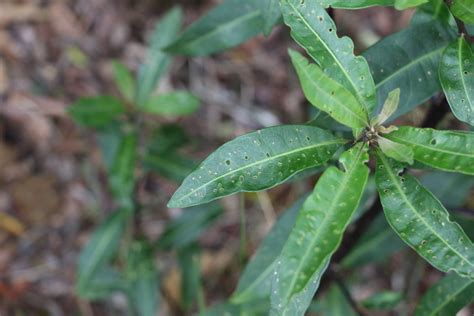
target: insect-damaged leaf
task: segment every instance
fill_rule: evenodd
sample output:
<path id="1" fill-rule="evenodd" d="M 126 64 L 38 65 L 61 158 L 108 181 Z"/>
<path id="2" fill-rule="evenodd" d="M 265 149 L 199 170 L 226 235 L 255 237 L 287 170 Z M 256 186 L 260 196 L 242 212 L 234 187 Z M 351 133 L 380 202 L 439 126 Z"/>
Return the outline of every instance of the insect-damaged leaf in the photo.
<path id="1" fill-rule="evenodd" d="M 383 136 L 389 139 L 408 146 L 412 148 L 415 160 L 434 168 L 452 172 L 457 172 L 472 175 L 474 175 L 474 132 L 448 131 L 443 131 L 426 128 L 421 128 L 402 126 L 395 131 Z"/>
<path id="2" fill-rule="evenodd" d="M 310 63 L 300 54 L 290 49 L 289 53 L 291 57 L 293 64 L 296 69 L 302 88 L 307 99 L 317 108 L 327 113 L 337 121 L 353 128 L 358 128 L 368 126 L 368 114 L 366 110 L 348 90 L 334 80 L 327 76 L 319 66 Z"/>
<path id="3" fill-rule="evenodd" d="M 350 91 L 365 108 L 368 113 L 371 113 L 376 104 L 375 101 L 375 86 L 366 60 L 361 56 L 355 56 L 353 52 L 354 45 L 351 39 L 347 37 L 339 38 L 336 33 L 336 27 L 334 22 L 320 4 L 318 0 L 308 0 L 304 1 L 296 0 L 280 0 L 281 8 L 285 22 L 291 29 L 291 34 L 295 41 L 302 46 L 324 71 L 326 75 L 330 77 Z"/>
<path id="4" fill-rule="evenodd" d="M 474 278 L 474 246 L 462 229 L 458 224 L 450 220 L 448 212 L 440 202 L 412 176 L 408 174 L 400 175 L 403 170 L 403 165 L 387 158 L 377 150 L 377 163 L 376 180 L 378 189 L 386 218 L 391 226 L 401 238 L 421 256 L 439 270 L 447 272 L 452 270 L 461 275 Z"/>
<path id="5" fill-rule="evenodd" d="M 474 51 L 463 35 L 447 47 L 442 56 L 439 71 L 439 76 L 442 87 L 454 115 L 460 120 L 474 126 Z"/>
<path id="6" fill-rule="evenodd" d="M 330 159 L 336 151 L 345 141 L 319 128 L 310 126 L 287 125 L 268 128 L 239 137 L 225 144 L 212 154 L 201 164 L 199 168 L 188 176 L 169 202 L 169 207 L 186 207 L 211 201 L 237 192 L 250 191 L 257 191 L 267 189 L 281 183 L 303 170 L 320 165 Z"/>
<path id="7" fill-rule="evenodd" d="M 343 170 L 331 166 L 326 170 L 317 183 L 313 192 L 307 199 L 304 204 L 291 233 L 278 259 L 273 278 L 272 305 L 272 310 L 275 315 L 295 315 L 294 311 L 301 311 L 301 296 L 305 295 L 310 284 L 314 284 L 313 290 L 315 291 L 320 279 L 326 268 L 331 256 L 338 247 L 340 243 L 344 232 L 360 202 L 369 174 L 369 168 L 365 165 L 369 158 L 367 145 L 360 143 L 344 153 L 339 160 Z"/>
<path id="8" fill-rule="evenodd" d="M 467 278 L 460 277 L 455 273 L 450 273 L 441 279 L 441 280 L 428 290 L 421 300 L 415 311 L 415 316 L 433 316 L 454 315 L 465 306 L 474 301 L 474 280 Z"/>

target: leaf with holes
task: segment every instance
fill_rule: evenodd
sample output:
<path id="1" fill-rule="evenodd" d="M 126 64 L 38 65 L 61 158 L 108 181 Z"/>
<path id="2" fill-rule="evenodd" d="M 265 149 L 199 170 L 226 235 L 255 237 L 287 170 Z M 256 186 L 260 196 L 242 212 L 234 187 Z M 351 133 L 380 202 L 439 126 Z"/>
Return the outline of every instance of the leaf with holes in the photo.
<path id="1" fill-rule="evenodd" d="M 262 31 L 263 21 L 259 8 L 259 3 L 251 1 L 233 0 L 226 0 L 213 9 L 194 23 L 174 42 L 167 47 L 166 51 L 177 54 L 181 54 L 189 56 L 203 56 L 218 52 L 237 45 L 258 34 Z"/>
<path id="2" fill-rule="evenodd" d="M 426 23 L 413 25 L 378 42 L 363 53 L 370 66 L 377 90 L 377 102 L 379 111 L 390 92 L 397 88 L 401 90 L 400 102 L 397 112 L 391 117 L 394 119 L 410 110 L 428 99 L 441 89 L 437 75 L 440 57 L 443 50 L 456 36 L 456 30 L 439 21 L 432 21 Z"/>
<path id="3" fill-rule="evenodd" d="M 460 120 L 474 126 L 474 53 L 471 47 L 464 37 L 462 36 L 447 47 L 443 54 L 439 69 L 439 76 L 442 87 L 454 115 Z"/>
<path id="4" fill-rule="evenodd" d="M 400 175 L 403 170 L 403 165 L 387 158 L 377 150 L 377 161 L 376 182 L 385 214 L 388 221 L 391 226 L 401 238 L 421 256 L 436 268 L 444 272 L 453 271 L 463 276 L 474 278 L 474 246 L 462 229 L 457 223 L 451 221 L 448 213 L 442 204 L 410 174 Z"/>
<path id="5" fill-rule="evenodd" d="M 452 13 L 458 18 L 464 22 L 468 24 L 474 24 L 474 7 L 472 1 L 473 0 L 454 0 L 452 4 L 451 9 Z"/>
<path id="6" fill-rule="evenodd" d="M 455 315 L 465 306 L 474 301 L 474 280 L 461 277 L 454 273 L 450 273 L 441 279 L 441 280 L 428 290 L 419 303 L 415 312 L 415 316 Z"/>
<path id="7" fill-rule="evenodd" d="M 353 51 L 354 45 L 351 39 L 347 37 L 339 38 L 336 33 L 336 27 L 334 22 L 320 4 L 315 0 L 308 0 L 304 1 L 296 0 L 281 0 L 281 8 L 285 22 L 291 29 L 291 34 L 295 41 L 305 49 L 324 71 L 326 75 L 330 77 L 350 91 L 365 108 L 370 114 L 375 106 L 375 86 L 367 62 L 363 57 L 354 55 Z"/>
<path id="8" fill-rule="evenodd" d="M 297 72 L 302 88 L 307 99 L 317 108 L 327 113 L 337 121 L 353 128 L 358 128 L 368 126 L 368 114 L 364 108 L 350 92 L 341 85 L 329 77 L 315 64 L 311 64 L 300 54 L 291 50 L 289 52 L 294 66 Z"/>
<path id="9" fill-rule="evenodd" d="M 199 168 L 188 176 L 169 202 L 169 207 L 186 207 L 204 203 L 238 192 L 265 190 L 281 183 L 303 170 L 320 165 L 330 159 L 336 151 L 346 141 L 318 128 L 309 126 L 288 125 L 268 128 L 239 137 L 225 144 L 212 154 L 201 164 Z"/>
<path id="10" fill-rule="evenodd" d="M 331 167 L 326 170 L 317 183 L 313 192 L 307 199 L 304 204 L 291 233 L 279 257 L 275 271 L 271 301 L 274 312 L 279 315 L 294 315 L 290 311 L 300 305 L 299 296 L 304 295 L 304 290 L 311 284 L 318 284 L 321 276 L 325 270 L 330 258 L 339 245 L 345 230 L 358 206 L 368 179 L 369 169 L 366 165 L 369 158 L 367 145 L 359 144 L 342 154 L 339 160 L 342 168 Z"/>
<path id="11" fill-rule="evenodd" d="M 450 131 L 443 131 L 426 128 L 420 128 L 403 126 L 391 133 L 383 136 L 393 141 L 409 146 L 414 151 L 414 159 L 431 167 L 447 171 L 474 175 L 474 132 Z"/>

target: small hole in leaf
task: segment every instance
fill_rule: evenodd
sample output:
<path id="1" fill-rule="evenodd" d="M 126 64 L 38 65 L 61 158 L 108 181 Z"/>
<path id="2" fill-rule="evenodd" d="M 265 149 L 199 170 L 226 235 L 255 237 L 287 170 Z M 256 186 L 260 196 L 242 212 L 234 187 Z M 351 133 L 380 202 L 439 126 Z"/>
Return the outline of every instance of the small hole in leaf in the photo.
<path id="1" fill-rule="evenodd" d="M 266 155 L 266 157 L 270 158 L 270 153 L 267 152 Z"/>
<path id="2" fill-rule="evenodd" d="M 331 91 L 331 95 L 335 95 L 335 92 L 333 91 Z"/>
<path id="3" fill-rule="evenodd" d="M 437 140 L 436 139 L 432 139 L 430 142 L 431 145 L 436 145 L 437 144 Z"/>
<path id="4" fill-rule="evenodd" d="M 227 160 L 225 161 L 226 165 L 230 165 L 231 161 L 230 163 L 230 160 Z"/>
<path id="5" fill-rule="evenodd" d="M 244 155 L 244 159 L 247 160 L 250 158 L 246 155 L 245 157 Z"/>
<path id="6" fill-rule="evenodd" d="M 467 75 L 469 73 L 466 71 L 464 71 L 464 75 Z"/>
<path id="7" fill-rule="evenodd" d="M 310 137 L 308 136 L 306 136 L 306 140 L 309 141 L 310 141 Z"/>
<path id="8" fill-rule="evenodd" d="M 329 28 L 328 31 L 331 32 L 334 30 L 331 28 Z"/>

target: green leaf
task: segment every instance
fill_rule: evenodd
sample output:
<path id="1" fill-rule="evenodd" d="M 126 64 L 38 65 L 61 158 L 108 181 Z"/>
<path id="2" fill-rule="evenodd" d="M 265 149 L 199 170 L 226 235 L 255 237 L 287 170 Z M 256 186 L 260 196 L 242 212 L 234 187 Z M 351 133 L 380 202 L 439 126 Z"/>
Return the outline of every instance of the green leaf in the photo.
<path id="1" fill-rule="evenodd" d="M 338 9 L 359 9 L 376 6 L 393 6 L 396 0 L 353 0 L 349 1 L 345 0 L 320 0 L 320 5 L 326 8 L 331 7 Z"/>
<path id="2" fill-rule="evenodd" d="M 386 217 L 390 225 L 400 237 L 404 241 L 433 266 L 442 271 L 447 272 L 452 270 L 461 275 L 474 278 L 474 246 L 458 224 L 450 220 L 448 212 L 440 202 L 412 176 L 408 174 L 400 175 L 403 170 L 403 166 L 395 161 L 391 161 L 382 154 L 377 151 L 377 164 L 376 179 L 379 193 Z"/>
<path id="3" fill-rule="evenodd" d="M 382 124 L 390 118 L 397 109 L 399 104 L 400 98 L 400 89 L 398 88 L 389 93 L 387 98 L 383 106 L 381 111 L 378 116 L 373 119 L 372 118 L 371 125 L 373 126 L 380 125 Z"/>
<path id="4" fill-rule="evenodd" d="M 471 47 L 464 37 L 465 36 L 461 36 L 447 47 L 442 57 L 439 69 L 439 76 L 442 87 L 454 115 L 460 120 L 474 126 L 474 53 Z"/>
<path id="5" fill-rule="evenodd" d="M 151 37 L 149 49 L 145 62 L 141 66 L 138 73 L 136 93 L 136 101 L 141 107 L 155 88 L 158 82 L 167 69 L 171 61 L 171 57 L 163 51 L 163 48 L 170 44 L 176 38 L 181 26 L 182 16 L 182 12 L 179 7 L 175 7 L 160 20 L 156 25 L 155 30 Z"/>
<path id="6" fill-rule="evenodd" d="M 307 59 L 297 52 L 290 50 L 289 52 L 294 66 L 297 72 L 302 88 L 307 99 L 317 108 L 327 113 L 337 121 L 353 128 L 364 127 L 368 125 L 368 114 L 364 108 L 348 90 L 325 74 L 324 71 L 315 64 L 310 64 Z"/>
<path id="7" fill-rule="evenodd" d="M 395 5 L 394 5 L 397 10 L 404 10 L 413 7 L 418 6 L 424 3 L 428 2 L 428 0 L 395 0 Z"/>
<path id="8" fill-rule="evenodd" d="M 403 127 L 391 133 L 383 136 L 391 140 L 411 147 L 414 153 L 415 160 L 431 167 L 447 171 L 474 175 L 474 132 L 448 131 L 441 131 L 427 128 Z"/>
<path id="9" fill-rule="evenodd" d="M 123 210 L 119 210 L 108 217 L 95 231 L 85 247 L 82 250 L 79 259 L 77 270 L 78 277 L 76 287 L 79 294 L 87 295 L 88 286 L 98 274 L 100 276 L 107 272 L 102 269 L 116 253 L 119 245 L 120 238 L 123 233 L 129 213 Z M 108 271 L 105 279 L 110 279 L 110 274 Z M 102 271 L 102 273 L 98 273 L 98 271 Z"/>
<path id="10" fill-rule="evenodd" d="M 355 56 L 353 52 L 354 45 L 351 39 L 346 37 L 339 38 L 336 33 L 336 27 L 334 22 L 320 4 L 318 0 L 308 0 L 304 1 L 296 0 L 280 0 L 281 8 L 285 22 L 291 29 L 291 34 L 295 41 L 307 51 L 310 56 L 314 59 L 327 75 L 351 92 L 370 114 L 376 105 L 375 100 L 375 86 L 366 60 L 361 56 Z"/>
<path id="11" fill-rule="evenodd" d="M 370 263 L 377 263 L 383 260 L 395 252 L 403 249 L 405 245 L 392 230 L 381 213 L 374 221 L 366 232 L 362 236 L 353 249 L 341 262 L 341 266 L 345 268 L 358 268 Z"/>
<path id="12" fill-rule="evenodd" d="M 257 2 L 247 0 L 244 5 L 242 0 L 226 0 L 214 8 L 194 23 L 174 42 L 165 49 L 173 54 L 181 54 L 189 56 L 203 56 L 212 54 L 235 46 L 258 34 L 262 31 L 263 25 L 262 17 L 260 13 L 259 6 Z"/>
<path id="13" fill-rule="evenodd" d="M 169 203 L 169 207 L 186 207 L 211 201 L 234 193 L 264 190 L 282 183 L 300 171 L 320 165 L 330 159 L 337 150 L 345 141 L 332 135 L 324 130 L 309 126 L 287 125 L 268 128 L 239 137 L 223 145 L 206 159 L 199 168 L 187 177 L 181 186 L 175 193 Z"/>
<path id="14" fill-rule="evenodd" d="M 97 128 L 106 126 L 119 116 L 125 112 L 125 107 L 120 101 L 110 96 L 98 96 L 96 97 L 89 97 L 80 99 L 68 108 L 68 111 L 76 123 L 88 127 L 95 127 Z"/>
<path id="15" fill-rule="evenodd" d="M 378 145 L 383 153 L 387 156 L 401 162 L 404 162 L 409 164 L 413 164 L 414 160 L 414 153 L 412 149 L 408 146 L 392 141 L 383 137 L 378 137 L 377 140 Z"/>
<path id="16" fill-rule="evenodd" d="M 122 292 L 126 290 L 128 285 L 127 281 L 120 275 L 118 271 L 108 265 L 101 265 L 90 277 L 86 282 L 80 284 L 76 289 L 80 297 L 83 299 L 94 301 L 104 299 L 115 293 Z"/>
<path id="17" fill-rule="evenodd" d="M 96 135 L 98 144 L 101 150 L 102 159 L 108 173 L 112 167 L 124 136 L 119 122 L 112 122 L 112 123 L 99 130 Z"/>
<path id="18" fill-rule="evenodd" d="M 331 316 L 357 316 L 358 314 L 354 310 L 344 294 L 341 290 L 340 287 L 334 284 L 329 288 L 327 293 L 322 297 L 312 303 L 309 309 L 310 313 L 311 312 L 317 313 L 317 315 Z"/>
<path id="19" fill-rule="evenodd" d="M 427 23 L 413 25 L 378 42 L 363 54 L 369 63 L 376 85 L 379 110 L 389 93 L 399 87 L 401 91 L 400 102 L 398 109 L 392 119 L 410 111 L 414 107 L 425 101 L 441 89 L 437 76 L 438 67 L 441 54 L 445 48 L 456 36 L 456 31 L 439 21 L 432 21 Z"/>
<path id="20" fill-rule="evenodd" d="M 178 251 L 178 257 L 179 263 L 181 270 L 181 305 L 185 311 L 189 311 L 193 303 L 197 298 L 201 283 L 200 258 L 200 251 L 197 245 L 190 245 L 190 246 L 183 248 Z"/>
<path id="21" fill-rule="evenodd" d="M 185 130 L 180 125 L 176 124 L 164 124 L 153 130 L 151 137 L 149 139 L 147 146 L 147 152 L 151 154 L 159 155 L 175 151 L 188 143 L 190 139 Z"/>
<path id="22" fill-rule="evenodd" d="M 157 315 L 158 305 L 158 296 L 159 292 L 158 273 L 154 261 L 155 260 L 151 245 L 146 240 L 139 240 L 133 242 L 128 253 L 126 270 L 129 284 L 128 290 L 127 292 L 131 305 L 138 316 L 153 316 Z"/>
<path id="23" fill-rule="evenodd" d="M 369 175 L 369 168 L 365 165 L 368 161 L 368 146 L 360 144 L 345 152 L 339 159 L 341 168 L 331 167 L 326 170 L 317 183 L 313 192 L 305 202 L 299 214 L 295 225 L 278 259 L 273 282 L 273 290 L 271 300 L 274 313 L 280 315 L 295 315 L 290 312 L 296 310 L 301 311 L 299 296 L 304 295 L 305 289 L 311 284 L 317 285 L 329 262 L 330 258 L 340 244 L 343 234 L 359 204 Z"/>
<path id="24" fill-rule="evenodd" d="M 398 292 L 388 291 L 382 291 L 371 296 L 363 300 L 361 303 L 365 308 L 375 310 L 388 310 L 392 309 L 398 305 L 403 298 L 402 294 Z"/>
<path id="25" fill-rule="evenodd" d="M 470 24 L 474 24 L 474 7 L 472 3 L 472 0 L 454 0 L 454 1 L 451 6 L 451 12 L 458 18 L 464 22 Z"/>
<path id="26" fill-rule="evenodd" d="M 474 281 L 471 279 L 461 277 L 454 273 L 450 273 L 444 277 L 426 292 L 416 309 L 415 316 L 432 316 L 455 315 L 465 306 L 474 301 Z"/>
<path id="27" fill-rule="evenodd" d="M 462 174 L 442 172 L 443 171 L 434 171 L 424 174 L 421 178 L 421 183 L 435 195 L 441 202 L 444 205 L 448 208 L 459 208 L 463 206 L 469 196 L 470 191 L 474 188 L 474 178 L 470 176 Z"/>
<path id="28" fill-rule="evenodd" d="M 250 262 L 249 262 L 241 276 L 236 290 L 230 301 L 236 304 L 241 304 L 245 302 L 250 302 L 255 299 L 260 298 L 270 298 L 271 286 L 276 260 L 282 249 L 293 227 L 304 200 L 305 199 L 301 198 L 283 214 L 266 237 Z"/>
<path id="29" fill-rule="evenodd" d="M 113 61 L 112 64 L 113 71 L 115 84 L 121 93 L 128 101 L 132 101 L 135 95 L 135 81 L 132 75 L 126 66 L 122 63 L 118 61 Z"/>
<path id="30" fill-rule="evenodd" d="M 273 28 L 278 22 L 281 17 L 280 7 L 279 0 L 256 0 L 256 2 L 260 4 L 260 11 L 262 15 L 263 19 L 263 31 L 266 37 L 270 34 Z"/>
<path id="31" fill-rule="evenodd" d="M 429 2 L 417 8 L 415 15 L 412 17 L 411 24 L 421 24 L 435 20 L 438 20 L 456 29 L 457 29 L 457 25 L 455 20 L 444 0 L 430 0 Z"/>
<path id="32" fill-rule="evenodd" d="M 188 115 L 194 113 L 198 109 L 200 101 L 194 96 L 190 93 L 185 91 L 177 91 L 150 97 L 143 105 L 142 110 L 148 113 L 164 116 L 179 116 Z"/>
<path id="33" fill-rule="evenodd" d="M 222 213 L 222 209 L 218 203 L 210 203 L 208 204 L 194 207 L 186 210 L 178 217 L 174 219 L 167 225 L 165 230 L 157 243 L 157 247 L 165 250 L 178 249 L 186 247 L 195 242 L 203 231 L 213 223 Z"/>
<path id="34" fill-rule="evenodd" d="M 135 183 L 135 176 L 134 174 L 137 155 L 137 134 L 131 132 L 123 137 L 119 148 L 116 154 L 114 162 L 110 169 L 108 178 L 111 192 L 118 201 L 121 207 L 131 209 L 132 205 L 133 195 Z"/>

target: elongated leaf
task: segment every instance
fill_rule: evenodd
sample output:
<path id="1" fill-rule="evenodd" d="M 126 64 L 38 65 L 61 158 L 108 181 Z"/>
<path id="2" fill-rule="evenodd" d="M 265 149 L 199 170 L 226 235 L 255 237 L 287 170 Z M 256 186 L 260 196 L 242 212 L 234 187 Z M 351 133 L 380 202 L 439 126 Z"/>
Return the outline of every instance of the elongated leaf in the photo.
<path id="1" fill-rule="evenodd" d="M 82 98 L 68 108 L 68 111 L 76 123 L 89 127 L 104 127 L 110 123 L 116 118 L 125 112 L 125 108 L 121 102 L 110 96 L 99 96 L 93 97 Z"/>
<path id="2" fill-rule="evenodd" d="M 125 65 L 118 61 L 113 61 L 112 64 L 113 71 L 115 84 L 121 93 L 128 101 L 132 101 L 135 95 L 135 81 L 132 75 Z"/>
<path id="3" fill-rule="evenodd" d="M 296 0 L 280 0 L 281 8 L 285 22 L 291 29 L 291 34 L 295 41 L 303 47 L 325 72 L 329 76 L 350 91 L 365 108 L 368 113 L 371 113 L 376 104 L 375 101 L 375 86 L 366 60 L 361 56 L 355 56 L 353 52 L 354 45 L 351 39 L 347 37 L 339 38 L 336 33 L 336 28 L 335 24 L 327 13 L 320 4 L 318 0 L 308 0 L 304 1 Z"/>
<path id="4" fill-rule="evenodd" d="M 237 45 L 258 34 L 262 31 L 263 21 L 257 2 L 246 0 L 225 0 L 224 2 L 213 9 L 194 23 L 174 42 L 165 49 L 169 52 L 191 56 L 203 56 L 218 52 Z"/>
<path id="5" fill-rule="evenodd" d="M 474 175 L 474 132 L 446 131 L 441 131 L 427 128 L 401 127 L 399 129 L 385 136 L 387 138 L 402 144 L 404 144 L 412 148 L 415 160 L 432 167 L 446 171 L 463 173 L 471 175 Z"/>
<path id="6" fill-rule="evenodd" d="M 163 48 L 170 44 L 176 37 L 181 26 L 182 12 L 178 7 L 175 7 L 158 22 L 152 35 L 150 41 L 149 51 L 145 61 L 140 67 L 137 80 L 136 97 L 136 101 L 141 107 L 155 88 L 158 82 L 167 69 L 171 61 L 171 57 L 163 51 Z"/>
<path id="7" fill-rule="evenodd" d="M 250 302 L 257 298 L 265 298 L 269 299 L 271 290 L 271 286 L 276 260 L 282 249 L 296 221 L 297 216 L 305 199 L 301 198 L 293 206 L 284 213 L 266 237 L 252 259 L 246 267 L 240 278 L 237 288 L 230 301 L 236 304 L 241 304 L 245 302 Z"/>
<path id="8" fill-rule="evenodd" d="M 114 256 L 117 250 L 121 236 L 123 232 L 129 213 L 123 210 L 114 213 L 102 224 L 96 230 L 87 244 L 82 250 L 79 258 L 78 269 L 77 289 L 79 293 L 87 293 L 88 284 L 99 270 L 107 264 L 110 259 Z"/>
<path id="9" fill-rule="evenodd" d="M 408 8 L 417 6 L 422 4 L 428 2 L 428 0 L 395 0 L 395 8 L 399 10 L 403 10 Z"/>
<path id="10" fill-rule="evenodd" d="M 181 305 L 185 311 L 189 311 L 192 305 L 197 298 L 198 292 L 201 285 L 200 257 L 200 250 L 198 246 L 194 244 L 189 246 L 182 249 L 178 252 L 178 258 L 180 266 L 181 272 Z"/>
<path id="11" fill-rule="evenodd" d="M 410 111 L 414 107 L 425 101 L 441 89 L 437 76 L 438 67 L 441 54 L 445 47 L 456 37 L 456 30 L 439 21 L 433 21 L 425 23 L 413 25 L 378 42 L 363 53 L 369 64 L 376 84 L 378 111 L 386 99 L 390 91 L 400 87 L 401 95 L 399 107 L 392 119 Z"/>
<path id="12" fill-rule="evenodd" d="M 262 15 L 263 19 L 263 27 L 264 33 L 267 37 L 270 34 L 273 28 L 278 22 L 281 16 L 279 0 L 257 0 L 256 2 L 260 4 L 260 11 Z"/>
<path id="13" fill-rule="evenodd" d="M 341 290 L 340 287 L 334 284 L 329 288 L 328 293 L 311 304 L 309 311 L 317 313 L 317 315 L 330 316 L 358 316 L 357 312 L 354 310 L 344 294 Z"/>
<path id="14" fill-rule="evenodd" d="M 326 75 L 322 69 L 315 64 L 310 64 L 303 56 L 296 52 L 290 50 L 289 52 L 294 66 L 297 72 L 302 88 L 307 99 L 317 108 L 327 113 L 337 121 L 351 127 L 356 128 L 368 126 L 368 114 L 364 108 L 350 92 L 337 82 Z"/>
<path id="15" fill-rule="evenodd" d="M 198 169 L 188 176 L 169 202 L 169 207 L 186 207 L 211 201 L 237 192 L 248 191 L 257 191 L 270 188 L 283 182 L 300 171 L 320 165 L 329 160 L 344 141 L 319 128 L 308 126 L 287 125 L 268 128 L 239 137 L 225 144 L 207 158 Z"/>
<path id="16" fill-rule="evenodd" d="M 319 0 L 320 4 L 325 8 L 330 7 L 341 9 L 360 9 L 375 6 L 392 6 L 395 4 L 395 0 L 353 0 L 349 1 L 345 0 Z"/>
<path id="17" fill-rule="evenodd" d="M 133 242 L 130 248 L 127 259 L 127 277 L 129 284 L 127 293 L 131 304 L 137 315 L 142 316 L 153 316 L 157 315 L 158 305 L 158 296 L 159 292 L 158 273 L 154 261 L 154 257 L 151 245 L 147 241 L 141 240 Z"/>
<path id="18" fill-rule="evenodd" d="M 368 160 L 368 145 L 359 144 L 345 152 L 340 159 L 342 170 L 335 167 L 331 167 L 325 171 L 319 180 L 313 192 L 304 204 L 293 229 L 279 257 L 274 277 L 273 290 L 271 300 L 274 314 L 283 315 L 293 315 L 287 312 L 301 304 L 298 300 L 300 295 L 304 295 L 304 290 L 311 283 L 318 283 L 329 262 L 331 256 L 340 244 L 344 232 L 358 206 L 368 179 L 369 169 L 365 164 Z"/>
<path id="19" fill-rule="evenodd" d="M 428 291 L 422 298 L 415 312 L 415 316 L 435 316 L 454 315 L 465 306 L 474 301 L 474 280 L 467 278 L 463 278 L 454 273 L 450 273 L 444 277 L 432 287 Z"/>
<path id="20" fill-rule="evenodd" d="M 76 290 L 81 298 L 92 301 L 104 299 L 115 293 L 126 291 L 128 284 L 126 279 L 117 271 L 109 265 L 101 265 L 87 280 L 87 281 L 77 286 Z"/>
<path id="21" fill-rule="evenodd" d="M 341 263 L 341 266 L 347 268 L 357 268 L 370 263 L 377 263 L 383 260 L 393 253 L 402 249 L 406 246 L 393 231 L 381 213 L 374 221 L 360 239 L 349 254 L 345 257 Z"/>
<path id="22" fill-rule="evenodd" d="M 143 105 L 142 110 L 148 113 L 165 116 L 178 116 L 187 115 L 191 114 L 197 110 L 199 106 L 199 100 L 195 96 L 188 92 L 184 91 L 176 91 L 168 93 L 150 97 Z"/>
<path id="23" fill-rule="evenodd" d="M 173 220 L 167 225 L 165 230 L 157 243 L 157 247 L 164 250 L 179 249 L 187 247 L 198 239 L 200 234 L 214 222 L 222 214 L 222 209 L 218 203 L 210 203 L 208 204 L 194 207 L 187 210 L 181 215 Z"/>
<path id="24" fill-rule="evenodd" d="M 381 150 L 385 155 L 398 161 L 403 162 L 410 164 L 413 164 L 414 158 L 414 153 L 412 149 L 408 146 L 392 141 L 383 137 L 378 137 L 377 140 L 379 146 Z"/>
<path id="25" fill-rule="evenodd" d="M 388 96 L 383 106 L 381 111 L 378 116 L 371 121 L 371 125 L 373 126 L 382 124 L 387 120 L 388 120 L 393 113 L 397 110 L 399 104 L 400 98 L 400 89 L 394 89 L 396 90 L 391 91 Z"/>
<path id="26" fill-rule="evenodd" d="M 454 0 L 452 5 L 451 8 L 452 13 L 458 18 L 462 20 L 464 22 L 470 24 L 474 24 L 474 7 L 472 1 L 473 0 Z"/>
<path id="27" fill-rule="evenodd" d="M 376 310 L 389 310 L 393 308 L 399 304 L 403 298 L 403 296 L 400 292 L 388 291 L 383 291 L 375 294 L 365 299 L 361 302 L 362 306 L 369 309 Z"/>
<path id="28" fill-rule="evenodd" d="M 467 236 L 458 224 L 450 220 L 448 212 L 440 202 L 412 176 L 408 174 L 402 176 L 398 175 L 403 171 L 403 166 L 386 157 L 377 150 L 377 164 L 376 179 L 379 193 L 386 217 L 391 226 L 401 238 L 421 256 L 439 270 L 447 272 L 452 270 L 461 275 L 474 278 L 474 246 Z"/>
<path id="29" fill-rule="evenodd" d="M 442 87 L 454 115 L 460 120 L 474 126 L 474 53 L 471 47 L 464 37 L 462 36 L 448 46 L 444 52 L 441 61 L 439 69 L 439 76 Z"/>

